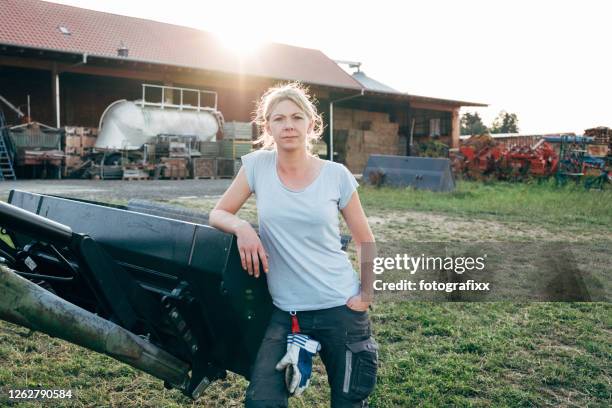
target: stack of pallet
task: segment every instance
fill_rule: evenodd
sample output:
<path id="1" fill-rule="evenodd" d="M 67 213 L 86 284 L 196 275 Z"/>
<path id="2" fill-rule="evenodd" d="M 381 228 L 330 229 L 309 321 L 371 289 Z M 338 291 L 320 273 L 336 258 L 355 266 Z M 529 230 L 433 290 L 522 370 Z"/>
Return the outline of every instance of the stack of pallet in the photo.
<path id="1" fill-rule="evenodd" d="M 598 127 L 585 130 L 584 134 L 589 137 L 593 137 L 595 144 L 599 144 L 606 145 L 609 143 L 612 138 L 612 129 L 601 126 L 603 127 Z"/>
<path id="2" fill-rule="evenodd" d="M 202 158 L 216 158 L 219 154 L 219 143 L 216 141 L 201 141 L 199 144 L 199 150 Z"/>
<path id="3" fill-rule="evenodd" d="M 247 154 L 253 150 L 252 140 L 225 139 L 219 142 L 219 156 L 217 160 L 217 177 L 233 177 L 238 171 L 241 165 L 241 157 Z"/>
<path id="4" fill-rule="evenodd" d="M 252 145 L 251 141 L 241 140 L 236 140 L 230 139 L 228 140 L 223 140 L 219 142 L 219 157 L 231 159 L 235 159 L 239 158 L 248 153 L 252 151 Z"/>
<path id="5" fill-rule="evenodd" d="M 338 153 L 337 160 L 345 163 L 349 170 L 355 173 L 361 173 L 365 167 L 370 154 L 382 154 L 397 155 L 399 145 L 398 124 L 390 122 L 388 113 L 343 109 L 335 109 L 334 114 L 334 151 Z"/>
<path id="6" fill-rule="evenodd" d="M 162 158 L 161 160 L 163 165 L 162 172 L 162 178 L 178 179 L 182 179 L 187 178 L 188 174 L 187 159 L 183 158 Z"/>
<path id="7" fill-rule="evenodd" d="M 233 121 L 224 123 L 224 139 L 220 143 L 220 149 L 219 154 L 222 158 L 220 158 L 217 164 L 217 175 L 220 177 L 233 177 L 238 171 L 241 165 L 240 157 L 252 151 L 253 126 L 251 122 L 239 122 Z"/>
<path id="8" fill-rule="evenodd" d="M 592 137 L 594 138 L 594 144 L 588 146 L 588 150 L 589 154 L 593 156 L 604 157 L 612 154 L 612 129 L 605 127 L 598 127 L 596 128 L 588 129 L 584 131 L 585 136 Z"/>
<path id="9" fill-rule="evenodd" d="M 241 140 L 252 140 L 253 132 L 253 125 L 249 122 L 239 122 L 234 121 L 230 122 L 225 122 L 223 129 L 223 137 L 226 141 L 228 139 Z"/>
<path id="10" fill-rule="evenodd" d="M 198 158 L 192 158 L 191 163 L 191 175 L 193 179 L 210 178 L 215 178 L 217 174 L 217 164 L 216 159 L 219 154 L 219 143 L 215 141 L 203 141 L 199 143 L 199 151 L 201 156 Z"/>
<path id="11" fill-rule="evenodd" d="M 64 127 L 65 135 L 65 146 L 64 150 L 65 156 L 65 174 L 81 166 L 83 162 L 83 157 L 90 153 L 95 145 L 97 137 L 97 128 L 83 127 L 68 126 Z"/>
<path id="12" fill-rule="evenodd" d="M 123 171 L 122 180 L 147 180 L 150 178 L 150 174 L 148 170 L 144 166 L 140 165 L 130 165 L 126 166 L 123 166 Z"/>

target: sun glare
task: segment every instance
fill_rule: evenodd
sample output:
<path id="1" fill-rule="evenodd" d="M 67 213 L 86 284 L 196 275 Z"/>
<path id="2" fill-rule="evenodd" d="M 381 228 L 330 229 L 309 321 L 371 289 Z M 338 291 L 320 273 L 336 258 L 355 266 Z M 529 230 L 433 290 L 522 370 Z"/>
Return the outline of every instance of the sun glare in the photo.
<path id="1" fill-rule="evenodd" d="M 263 37 L 255 35 L 251 32 L 247 34 L 246 30 L 234 29 L 236 30 L 215 33 L 224 47 L 230 52 L 238 56 L 248 56 L 256 52 L 266 41 Z"/>

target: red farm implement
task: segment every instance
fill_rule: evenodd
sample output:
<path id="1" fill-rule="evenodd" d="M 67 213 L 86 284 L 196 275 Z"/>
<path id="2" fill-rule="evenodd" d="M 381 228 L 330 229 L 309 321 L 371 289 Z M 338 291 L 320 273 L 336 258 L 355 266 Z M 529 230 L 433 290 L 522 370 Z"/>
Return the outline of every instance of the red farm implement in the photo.
<path id="1" fill-rule="evenodd" d="M 551 144 L 543 140 L 538 141 L 534 146 L 518 146 L 506 147 L 497 143 L 489 136 L 476 136 L 469 139 L 460 147 L 455 169 L 467 179 L 478 179 L 495 178 L 499 180 L 520 180 L 530 177 L 549 177 L 555 173 L 558 163 L 558 156 Z"/>

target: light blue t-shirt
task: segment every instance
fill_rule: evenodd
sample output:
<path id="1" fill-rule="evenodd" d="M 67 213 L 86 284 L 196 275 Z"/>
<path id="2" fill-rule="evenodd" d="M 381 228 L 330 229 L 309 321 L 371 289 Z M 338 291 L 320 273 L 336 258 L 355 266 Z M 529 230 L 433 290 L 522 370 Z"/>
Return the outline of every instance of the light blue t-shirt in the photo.
<path id="1" fill-rule="evenodd" d="M 348 203 L 358 184 L 354 177 L 342 164 L 326 161 L 317 177 L 309 186 L 299 191 L 290 190 L 281 182 L 276 169 L 276 151 L 260 150 L 243 156 L 242 160 L 250 190 L 256 195 L 260 238 L 268 255 L 269 269 L 267 276 L 268 287 L 274 304 L 283 311 L 301 311 L 331 308 L 345 304 L 348 299 L 359 292 L 359 280 L 346 254 L 341 248 L 338 214 Z"/>

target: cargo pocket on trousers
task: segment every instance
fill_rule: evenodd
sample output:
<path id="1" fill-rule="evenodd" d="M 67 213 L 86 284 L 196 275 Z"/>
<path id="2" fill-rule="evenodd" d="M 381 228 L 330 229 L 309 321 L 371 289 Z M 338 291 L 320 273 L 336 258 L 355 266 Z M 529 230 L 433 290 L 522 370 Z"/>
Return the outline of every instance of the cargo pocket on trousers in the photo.
<path id="1" fill-rule="evenodd" d="M 343 390 L 343 394 L 351 400 L 362 400 L 368 397 L 372 392 L 376 384 L 376 380 L 378 360 L 378 345 L 372 336 L 364 340 L 346 344 L 346 357 Z"/>

